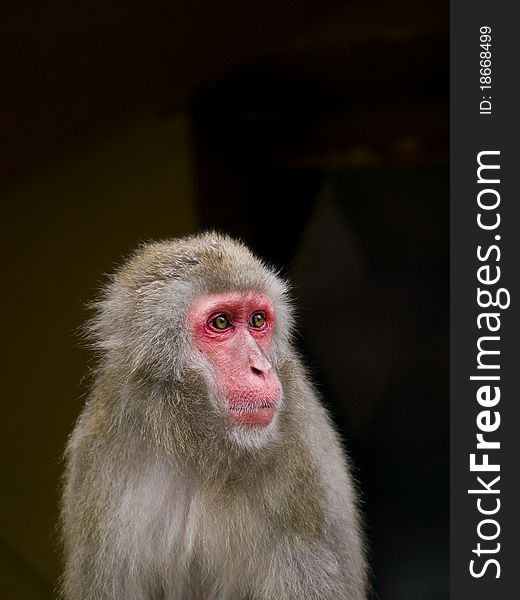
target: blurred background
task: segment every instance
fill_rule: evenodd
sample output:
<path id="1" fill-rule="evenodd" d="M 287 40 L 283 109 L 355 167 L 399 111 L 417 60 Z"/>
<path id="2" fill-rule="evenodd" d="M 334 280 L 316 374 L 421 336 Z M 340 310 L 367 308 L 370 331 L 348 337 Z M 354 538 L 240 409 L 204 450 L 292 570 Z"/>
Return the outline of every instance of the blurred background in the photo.
<path id="1" fill-rule="evenodd" d="M 31 1 L 3 8 L 0 31 L 0 203 L 3 325 L 0 472 L 0 598 L 40 600 L 53 598 L 60 567 L 56 532 L 62 451 L 87 393 L 90 353 L 82 347 L 76 331 L 86 317 L 85 306 L 122 256 L 142 241 L 216 228 L 240 237 L 291 279 L 300 314 L 298 343 L 346 441 L 362 493 L 374 587 L 380 600 L 448 599 L 448 235 L 449 228 L 448 143 L 449 4 L 443 0 L 351 0 L 232 2 L 92 1 L 87 5 L 56 0 L 44 3 Z"/>

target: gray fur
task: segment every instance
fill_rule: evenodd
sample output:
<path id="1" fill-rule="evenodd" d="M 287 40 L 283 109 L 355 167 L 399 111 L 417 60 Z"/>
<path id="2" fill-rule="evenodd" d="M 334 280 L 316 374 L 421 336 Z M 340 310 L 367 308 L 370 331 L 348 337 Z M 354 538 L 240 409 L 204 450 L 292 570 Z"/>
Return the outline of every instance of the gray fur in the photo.
<path id="1" fill-rule="evenodd" d="M 216 234 L 203 235 L 145 245 L 134 254 L 112 278 L 98 303 L 88 331 L 100 357 L 92 392 L 69 440 L 62 507 L 62 528 L 65 552 L 63 595 L 66 600 L 360 600 L 366 599 L 366 568 L 354 489 L 340 442 L 291 344 L 292 317 L 285 283 L 238 242 Z M 276 422 L 267 433 L 237 435 L 223 416 L 209 365 L 193 348 L 185 324 L 187 310 L 199 294 L 245 289 L 266 292 L 276 306 L 277 318 L 271 361 L 282 383 L 283 399 Z"/>

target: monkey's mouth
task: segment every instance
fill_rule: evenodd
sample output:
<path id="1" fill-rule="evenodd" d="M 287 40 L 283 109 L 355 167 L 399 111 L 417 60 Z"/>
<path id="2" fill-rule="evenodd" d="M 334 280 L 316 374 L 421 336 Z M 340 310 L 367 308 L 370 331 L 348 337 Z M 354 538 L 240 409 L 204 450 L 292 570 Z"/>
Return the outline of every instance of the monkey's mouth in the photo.
<path id="1" fill-rule="evenodd" d="M 231 416 L 235 422 L 248 427 L 264 427 L 270 424 L 274 417 L 276 410 L 275 404 L 272 402 L 262 402 L 260 403 L 238 404 L 231 404 L 229 408 Z"/>

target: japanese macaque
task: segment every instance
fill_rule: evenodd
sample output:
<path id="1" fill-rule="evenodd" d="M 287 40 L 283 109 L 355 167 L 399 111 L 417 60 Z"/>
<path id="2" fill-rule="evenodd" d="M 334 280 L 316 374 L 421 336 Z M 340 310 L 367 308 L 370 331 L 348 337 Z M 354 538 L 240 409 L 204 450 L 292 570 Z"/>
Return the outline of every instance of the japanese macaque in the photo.
<path id="1" fill-rule="evenodd" d="M 294 324 L 286 284 L 242 244 L 222 235 L 208 234 L 144 245 L 121 267 L 106 287 L 87 330 L 100 354 L 93 389 L 68 443 L 62 509 L 62 527 L 65 551 L 63 595 L 67 600 L 364 600 L 366 596 L 366 566 L 355 491 L 340 442 L 290 341 Z"/>

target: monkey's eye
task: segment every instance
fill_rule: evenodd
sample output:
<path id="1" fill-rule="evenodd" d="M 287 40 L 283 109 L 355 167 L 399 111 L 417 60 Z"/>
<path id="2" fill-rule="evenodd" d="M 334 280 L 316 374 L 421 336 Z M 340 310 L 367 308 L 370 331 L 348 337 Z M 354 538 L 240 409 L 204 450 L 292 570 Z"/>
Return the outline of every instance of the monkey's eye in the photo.
<path id="1" fill-rule="evenodd" d="M 266 323 L 265 314 L 261 312 L 257 312 L 252 315 L 250 322 L 251 326 L 255 328 L 262 328 L 265 324 Z"/>
<path id="2" fill-rule="evenodd" d="M 211 325 L 215 328 L 219 330 L 224 330 L 230 327 L 231 327 L 231 323 L 226 315 L 222 313 L 214 317 L 211 321 Z"/>

